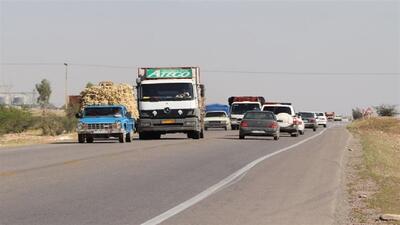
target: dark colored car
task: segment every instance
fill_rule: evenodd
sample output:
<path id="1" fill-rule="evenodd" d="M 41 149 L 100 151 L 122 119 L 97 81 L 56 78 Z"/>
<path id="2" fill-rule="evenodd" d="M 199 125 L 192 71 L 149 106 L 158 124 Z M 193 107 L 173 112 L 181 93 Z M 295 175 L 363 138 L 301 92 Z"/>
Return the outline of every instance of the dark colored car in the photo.
<path id="1" fill-rule="evenodd" d="M 274 137 L 274 140 L 278 140 L 280 135 L 280 129 L 276 117 L 274 113 L 269 111 L 250 111 L 244 114 L 243 119 L 240 124 L 239 135 L 239 139 L 243 139 L 247 136 L 270 136 Z"/>
<path id="2" fill-rule="evenodd" d="M 315 131 L 317 130 L 318 126 L 317 116 L 316 113 L 312 112 L 299 112 L 298 115 L 301 116 L 302 119 L 304 123 L 306 129 L 307 128 L 312 128 L 314 132 Z"/>

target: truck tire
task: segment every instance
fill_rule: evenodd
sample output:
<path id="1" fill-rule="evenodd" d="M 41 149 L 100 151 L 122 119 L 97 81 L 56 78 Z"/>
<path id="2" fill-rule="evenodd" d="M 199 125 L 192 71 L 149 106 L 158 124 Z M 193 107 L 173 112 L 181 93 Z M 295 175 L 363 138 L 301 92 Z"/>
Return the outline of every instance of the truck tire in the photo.
<path id="1" fill-rule="evenodd" d="M 244 139 L 246 137 L 243 135 L 239 135 L 239 139 Z"/>
<path id="2" fill-rule="evenodd" d="M 93 136 L 87 136 L 86 138 L 86 142 L 89 143 L 93 143 L 94 141 L 94 140 Z"/>
<path id="3" fill-rule="evenodd" d="M 161 134 L 159 133 L 152 133 L 151 135 L 151 139 L 160 139 L 161 138 Z"/>
<path id="4" fill-rule="evenodd" d="M 119 142 L 121 143 L 125 143 L 126 141 L 126 134 L 122 133 L 119 135 Z"/>
<path id="5" fill-rule="evenodd" d="M 277 136 L 274 136 L 274 140 L 279 140 L 279 135 L 275 135 Z"/>
<path id="6" fill-rule="evenodd" d="M 83 134 L 78 134 L 78 143 L 84 143 L 86 138 L 85 139 L 85 135 Z"/>
<path id="7" fill-rule="evenodd" d="M 201 132 L 199 131 L 193 131 L 191 135 L 192 139 L 200 139 Z"/>
<path id="8" fill-rule="evenodd" d="M 200 138 L 203 139 L 204 137 L 204 131 L 202 129 L 200 133 Z"/>

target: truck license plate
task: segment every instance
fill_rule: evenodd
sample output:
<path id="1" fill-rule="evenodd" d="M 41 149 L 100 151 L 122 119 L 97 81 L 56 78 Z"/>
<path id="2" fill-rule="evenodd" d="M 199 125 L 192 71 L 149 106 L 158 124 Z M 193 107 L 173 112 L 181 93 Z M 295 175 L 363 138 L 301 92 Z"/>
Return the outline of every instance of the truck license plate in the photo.
<path id="1" fill-rule="evenodd" d="M 173 120 L 164 120 L 160 123 L 165 124 L 173 124 L 177 121 Z"/>

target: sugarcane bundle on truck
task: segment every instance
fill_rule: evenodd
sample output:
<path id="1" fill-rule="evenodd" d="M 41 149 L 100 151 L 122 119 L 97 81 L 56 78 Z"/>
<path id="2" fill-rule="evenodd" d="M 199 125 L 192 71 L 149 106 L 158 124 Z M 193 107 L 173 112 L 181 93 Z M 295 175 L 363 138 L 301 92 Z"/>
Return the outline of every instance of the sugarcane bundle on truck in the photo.
<path id="1" fill-rule="evenodd" d="M 79 143 L 92 143 L 95 139 L 118 138 L 120 143 L 131 142 L 133 134 L 135 131 L 135 124 L 138 117 L 137 103 L 133 87 L 127 84 L 115 84 L 109 81 L 105 81 L 83 90 L 80 95 L 81 111 L 76 115 L 79 120 L 77 128 Z"/>

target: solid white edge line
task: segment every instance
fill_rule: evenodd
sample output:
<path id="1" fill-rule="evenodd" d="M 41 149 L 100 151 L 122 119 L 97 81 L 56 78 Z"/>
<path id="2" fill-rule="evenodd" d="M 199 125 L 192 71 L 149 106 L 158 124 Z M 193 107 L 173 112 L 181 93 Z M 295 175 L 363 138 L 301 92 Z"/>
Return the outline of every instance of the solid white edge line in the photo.
<path id="1" fill-rule="evenodd" d="M 203 200 L 209 196 L 215 193 L 220 189 L 234 180 L 238 177 L 247 172 L 256 165 L 261 162 L 271 157 L 281 153 L 287 151 L 304 143 L 324 133 L 328 129 L 325 129 L 320 132 L 297 143 L 274 152 L 261 157 L 253 161 L 222 180 L 216 184 L 208 188 L 202 192 L 191 198 L 155 217 L 141 224 L 142 225 L 155 225 L 159 224 L 164 221 L 179 213 L 192 206 Z"/>

